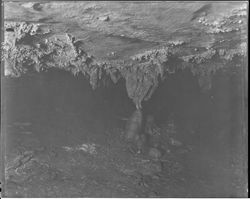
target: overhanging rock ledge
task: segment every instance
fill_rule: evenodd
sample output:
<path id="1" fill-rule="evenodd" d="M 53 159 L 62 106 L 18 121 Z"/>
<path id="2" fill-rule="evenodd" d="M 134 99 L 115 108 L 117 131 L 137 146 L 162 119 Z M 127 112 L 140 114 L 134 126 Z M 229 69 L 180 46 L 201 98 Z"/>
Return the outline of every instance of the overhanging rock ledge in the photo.
<path id="1" fill-rule="evenodd" d="M 87 2 L 41 3 L 39 12 L 32 7 L 26 7 L 20 2 L 20 7 L 16 7 L 12 2 L 5 2 L 5 10 L 11 9 L 16 10 L 7 15 L 5 22 L 5 37 L 3 45 L 4 74 L 8 76 L 17 77 L 25 73 L 37 72 L 51 68 L 57 68 L 68 71 L 75 75 L 83 73 L 89 80 L 93 90 L 111 79 L 116 84 L 121 78 L 125 79 L 128 96 L 132 99 L 137 108 L 141 107 L 142 101 L 150 99 L 156 88 L 169 75 L 184 69 L 190 69 L 193 74 L 198 77 L 201 88 L 206 90 L 210 88 L 212 75 L 218 70 L 233 67 L 242 67 L 246 65 L 247 47 L 247 3 L 210 3 L 209 9 L 203 14 L 198 13 L 207 3 L 173 3 L 169 4 L 164 2 L 140 4 L 140 10 L 137 3 L 128 2 L 124 3 L 120 2 L 97 2 L 93 3 Z M 166 12 L 155 12 L 161 8 L 168 8 L 170 13 Z M 172 13 L 182 9 L 179 4 L 183 6 L 183 13 Z M 27 20 L 31 16 L 36 16 L 33 22 Z M 77 9 L 73 14 L 68 7 Z M 67 26 L 73 22 L 76 27 Z M 119 12 L 119 8 L 123 8 L 123 12 Z M 45 14 L 52 17 L 44 18 Z M 14 19 L 19 15 L 19 21 Z"/>

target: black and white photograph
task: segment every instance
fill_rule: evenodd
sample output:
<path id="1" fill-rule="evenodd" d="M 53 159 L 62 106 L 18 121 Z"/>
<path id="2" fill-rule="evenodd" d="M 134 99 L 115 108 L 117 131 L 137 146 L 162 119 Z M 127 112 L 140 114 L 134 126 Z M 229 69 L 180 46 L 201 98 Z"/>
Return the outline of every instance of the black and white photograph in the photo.
<path id="1" fill-rule="evenodd" d="M 6 198 L 230 198 L 248 198 L 248 39 L 249 1 L 72 1 L 26 0 L 2 0 L 1 5 L 1 118 L 0 157 L 1 197 Z"/>

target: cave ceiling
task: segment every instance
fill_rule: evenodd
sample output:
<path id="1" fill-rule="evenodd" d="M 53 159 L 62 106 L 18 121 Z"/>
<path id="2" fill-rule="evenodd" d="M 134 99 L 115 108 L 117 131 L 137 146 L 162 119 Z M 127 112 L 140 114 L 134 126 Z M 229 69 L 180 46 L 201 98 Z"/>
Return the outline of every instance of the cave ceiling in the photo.
<path id="1" fill-rule="evenodd" d="M 76 2 L 42 1 L 4 1 L 4 23 L 5 27 L 4 42 L 5 75 L 17 76 L 28 71 L 31 66 L 36 69 L 55 67 L 71 71 L 73 74 L 82 73 L 87 75 L 93 88 L 98 86 L 99 79 L 108 74 L 115 84 L 121 77 L 125 79 L 129 97 L 139 106 L 142 101 L 148 99 L 158 85 L 159 78 L 163 80 L 166 74 L 173 73 L 175 69 L 189 67 L 193 73 L 203 77 L 209 77 L 205 73 L 210 73 L 218 68 L 224 67 L 236 57 L 246 57 L 247 49 L 247 43 L 248 3 L 243 1 L 239 2 L 107 2 L 80 1 Z M 23 62 L 30 67 L 24 66 Z"/>

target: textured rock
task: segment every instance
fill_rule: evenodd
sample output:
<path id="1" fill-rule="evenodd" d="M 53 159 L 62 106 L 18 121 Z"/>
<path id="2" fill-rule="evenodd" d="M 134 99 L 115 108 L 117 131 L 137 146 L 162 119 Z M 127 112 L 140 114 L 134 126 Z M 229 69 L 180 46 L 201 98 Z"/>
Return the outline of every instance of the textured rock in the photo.
<path id="1" fill-rule="evenodd" d="M 24 73 L 45 70 L 54 67 L 69 71 L 75 75 L 82 73 L 88 78 L 93 90 L 103 83 L 103 79 L 110 78 L 115 84 L 122 78 L 126 80 L 126 86 L 128 95 L 133 101 L 137 107 L 141 107 L 142 101 L 150 99 L 156 88 L 167 76 L 181 69 L 189 68 L 198 78 L 202 89 L 210 89 L 212 76 L 217 70 L 233 65 L 241 66 L 246 57 L 247 49 L 247 4 L 243 2 L 237 3 L 221 3 L 217 2 L 208 4 L 204 2 L 198 3 L 184 3 L 148 2 L 144 4 L 131 2 L 46 2 L 36 3 L 4 2 L 5 14 L 5 38 L 3 48 L 3 58 L 5 62 L 5 75 L 17 77 Z"/>
<path id="2" fill-rule="evenodd" d="M 149 153 L 148 152 L 149 157 L 150 157 L 155 160 L 159 160 L 162 156 L 162 154 L 160 150 L 156 148 L 150 148 Z"/>

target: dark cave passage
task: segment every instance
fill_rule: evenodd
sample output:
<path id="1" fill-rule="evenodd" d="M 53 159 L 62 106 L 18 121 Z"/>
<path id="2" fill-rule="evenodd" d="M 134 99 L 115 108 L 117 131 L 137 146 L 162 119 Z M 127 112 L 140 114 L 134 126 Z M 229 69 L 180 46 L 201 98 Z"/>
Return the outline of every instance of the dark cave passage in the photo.
<path id="1" fill-rule="evenodd" d="M 197 188 L 196 176 L 210 180 L 219 190 L 213 194 L 209 195 L 216 188 L 207 189 L 207 196 L 224 196 L 228 194 L 233 197 L 243 192 L 234 186 L 235 180 L 243 178 L 242 173 L 234 174 L 231 166 L 240 160 L 241 167 L 245 158 L 239 155 L 242 142 L 241 111 L 241 82 L 240 78 L 242 74 L 238 70 L 226 73 L 221 71 L 214 76 L 212 90 L 205 92 L 201 91 L 196 77 L 192 75 L 190 71 L 186 70 L 168 76 L 155 92 L 150 100 L 143 103 L 144 115 L 154 115 L 156 122 L 159 127 L 171 119 L 175 121 L 177 129 L 176 139 L 180 140 L 184 146 L 189 146 L 192 150 L 188 155 L 180 157 L 185 170 L 181 175 L 187 177 L 190 182 L 183 187 L 193 193 L 189 196 L 200 196 L 206 188 Z M 93 91 L 83 75 L 74 76 L 66 72 L 55 70 L 47 72 L 42 72 L 13 79 L 3 78 L 3 88 L 6 120 L 5 129 L 15 122 L 31 122 L 33 125 L 31 130 L 42 143 L 50 146 L 80 143 L 84 140 L 91 140 L 91 134 L 95 135 L 92 141 L 101 143 L 105 141 L 106 132 L 115 127 L 124 129 L 125 123 L 124 118 L 128 118 L 136 108 L 127 95 L 124 81 L 120 80 L 117 84 L 110 83 L 107 87 L 102 86 Z M 9 150 L 15 145 L 16 137 L 11 135 L 11 130 L 6 130 L 9 137 L 7 136 Z M 236 156 L 242 158 L 236 160 Z"/>
<path id="2" fill-rule="evenodd" d="M 217 2 L 213 3 L 203 2 L 166 3 L 162 2 L 60 2 L 23 2 L 19 0 L 3 2 L 4 22 L 1 63 L 3 63 L 1 81 L 1 172 L 1 196 L 8 198 L 158 198 L 214 198 L 248 197 L 248 84 L 248 59 L 247 55 L 248 45 L 247 27 L 248 23 L 248 4 L 244 2 Z"/>

